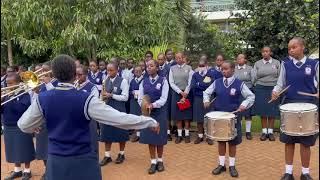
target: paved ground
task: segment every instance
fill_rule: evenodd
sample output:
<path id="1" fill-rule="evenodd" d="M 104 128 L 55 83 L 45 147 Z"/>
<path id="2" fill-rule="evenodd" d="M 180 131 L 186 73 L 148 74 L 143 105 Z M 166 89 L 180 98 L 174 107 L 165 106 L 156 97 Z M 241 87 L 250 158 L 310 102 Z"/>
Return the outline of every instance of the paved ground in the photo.
<path id="1" fill-rule="evenodd" d="M 157 173 L 154 175 L 148 175 L 147 170 L 149 167 L 149 155 L 147 146 L 129 142 L 126 148 L 126 156 L 127 160 L 121 165 L 117 165 L 113 163 L 102 168 L 103 176 L 103 180 L 187 180 L 232 179 L 228 172 L 218 176 L 212 176 L 211 171 L 217 164 L 217 144 L 210 146 L 204 143 L 197 145 L 184 143 L 177 145 L 171 142 L 165 147 L 164 159 L 166 171 L 161 173 Z M 257 133 L 252 141 L 248 141 L 244 139 L 242 144 L 238 148 L 236 164 L 240 177 L 237 179 L 246 180 L 260 180 L 264 179 L 271 180 L 275 180 L 279 179 L 284 171 L 284 145 L 279 142 L 278 133 L 276 142 L 261 142 Z M 311 175 L 315 180 L 319 178 L 319 140 L 312 149 Z M 5 160 L 3 138 L 1 136 L 1 180 L 13 169 L 13 165 L 6 163 Z M 33 177 L 32 179 L 38 180 L 44 171 L 42 161 L 34 161 L 31 166 Z M 299 153 L 299 147 L 298 145 L 295 152 L 294 165 L 294 174 L 296 179 L 300 179 L 300 175 L 301 169 Z M 115 144 L 112 149 L 112 158 L 115 159 L 118 151 L 118 145 Z M 100 144 L 100 158 L 103 154 L 103 144 Z"/>

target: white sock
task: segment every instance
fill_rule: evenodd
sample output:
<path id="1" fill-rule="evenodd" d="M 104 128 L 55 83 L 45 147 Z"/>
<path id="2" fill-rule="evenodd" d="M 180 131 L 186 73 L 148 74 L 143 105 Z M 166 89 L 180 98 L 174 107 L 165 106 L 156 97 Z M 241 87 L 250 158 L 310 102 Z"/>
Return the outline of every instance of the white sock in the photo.
<path id="1" fill-rule="evenodd" d="M 20 167 L 14 167 L 14 172 L 18 172 L 22 171 L 22 168 Z"/>
<path id="2" fill-rule="evenodd" d="M 2 130 L 4 129 L 4 126 L 1 126 Z"/>
<path id="3" fill-rule="evenodd" d="M 26 168 L 25 167 L 24 172 L 29 173 L 31 172 L 31 169 L 30 168 Z"/>
<path id="4" fill-rule="evenodd" d="M 167 134 L 170 135 L 171 134 L 169 129 L 168 131 L 167 129 Z"/>
<path id="5" fill-rule="evenodd" d="M 163 159 L 162 158 L 158 158 L 157 161 L 158 162 L 163 162 Z"/>
<path id="6" fill-rule="evenodd" d="M 185 129 L 185 136 L 189 136 L 189 129 Z"/>
<path id="7" fill-rule="evenodd" d="M 119 154 L 124 155 L 124 151 L 119 151 Z"/>
<path id="8" fill-rule="evenodd" d="M 139 138 L 140 136 L 140 131 L 137 131 L 136 134 Z"/>
<path id="9" fill-rule="evenodd" d="M 286 173 L 291 174 L 292 174 L 293 170 L 293 165 L 287 165 L 286 163 L 285 167 L 286 169 Z"/>
<path id="10" fill-rule="evenodd" d="M 157 160 L 155 159 L 151 159 L 151 164 L 157 164 Z"/>
<path id="11" fill-rule="evenodd" d="M 251 132 L 251 125 L 252 121 L 246 121 L 246 132 Z"/>
<path id="12" fill-rule="evenodd" d="M 105 157 L 110 157 L 111 155 L 110 156 L 110 151 L 105 151 Z"/>
<path id="13" fill-rule="evenodd" d="M 267 134 L 267 128 L 262 128 L 262 133 Z"/>
<path id="14" fill-rule="evenodd" d="M 235 166 L 235 157 L 229 157 L 229 168 L 231 166 Z"/>
<path id="15" fill-rule="evenodd" d="M 268 129 L 268 134 L 273 134 L 273 129 L 269 128 Z"/>
<path id="16" fill-rule="evenodd" d="M 199 139 L 200 138 L 203 138 L 203 134 L 198 134 Z"/>
<path id="17" fill-rule="evenodd" d="M 302 167 L 302 174 L 309 174 L 309 168 L 306 168 Z"/>
<path id="18" fill-rule="evenodd" d="M 178 130 L 178 136 L 181 137 L 182 135 L 182 129 L 178 129 L 177 132 Z"/>
<path id="19" fill-rule="evenodd" d="M 219 165 L 224 166 L 225 164 L 225 156 L 219 156 Z"/>

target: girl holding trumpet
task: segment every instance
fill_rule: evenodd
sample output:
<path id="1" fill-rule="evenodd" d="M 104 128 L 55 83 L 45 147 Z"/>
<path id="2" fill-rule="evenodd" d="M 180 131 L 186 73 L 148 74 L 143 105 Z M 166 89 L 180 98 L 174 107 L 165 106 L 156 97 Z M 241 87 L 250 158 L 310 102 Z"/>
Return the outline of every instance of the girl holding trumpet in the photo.
<path id="1" fill-rule="evenodd" d="M 139 87 L 139 93 L 138 100 L 139 104 L 143 106 L 142 102 L 145 95 L 148 95 L 150 98 L 150 103 L 147 107 L 151 113 L 150 116 L 156 120 L 160 125 L 160 134 L 153 132 L 149 129 L 143 129 L 141 132 L 140 143 L 149 145 L 149 151 L 151 159 L 151 166 L 148 171 L 149 174 L 153 174 L 157 171 L 160 172 L 164 171 L 164 167 L 162 158 L 164 146 L 167 144 L 167 124 L 166 113 L 164 113 L 166 106 L 165 106 L 167 99 L 169 90 L 169 86 L 166 77 L 162 77 L 158 75 L 159 65 L 155 60 L 149 60 L 147 63 L 147 70 L 149 77 L 143 79 Z M 158 158 L 156 160 L 156 151 Z"/>

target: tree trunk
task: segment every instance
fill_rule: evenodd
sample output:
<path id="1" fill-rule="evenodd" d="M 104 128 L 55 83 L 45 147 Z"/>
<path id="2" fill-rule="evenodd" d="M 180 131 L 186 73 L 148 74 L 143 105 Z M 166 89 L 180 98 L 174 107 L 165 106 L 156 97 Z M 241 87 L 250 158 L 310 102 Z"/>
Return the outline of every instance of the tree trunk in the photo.
<path id="1" fill-rule="evenodd" d="M 7 35 L 7 44 L 8 58 L 8 63 L 11 67 L 13 64 L 13 55 L 12 48 L 12 44 L 11 40 L 10 35 Z"/>
<path id="2" fill-rule="evenodd" d="M 96 61 L 97 61 L 96 52 L 96 48 L 95 44 L 93 44 L 91 50 L 92 59 Z"/>
<path id="3" fill-rule="evenodd" d="M 75 58 L 73 48 L 70 46 L 68 46 L 68 49 L 71 57 Z"/>

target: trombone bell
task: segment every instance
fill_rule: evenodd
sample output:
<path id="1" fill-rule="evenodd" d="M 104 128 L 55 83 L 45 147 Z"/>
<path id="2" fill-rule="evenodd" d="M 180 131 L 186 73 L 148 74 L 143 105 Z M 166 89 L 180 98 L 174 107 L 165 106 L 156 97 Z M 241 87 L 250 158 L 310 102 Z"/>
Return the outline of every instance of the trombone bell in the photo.
<path id="1" fill-rule="evenodd" d="M 39 79 L 37 75 L 33 72 L 31 71 L 28 71 L 21 73 L 21 77 L 23 82 L 29 87 L 32 88 L 36 87 L 39 83 Z"/>

